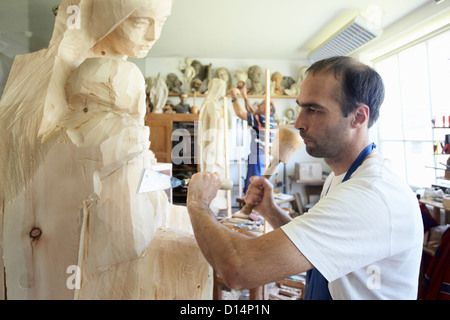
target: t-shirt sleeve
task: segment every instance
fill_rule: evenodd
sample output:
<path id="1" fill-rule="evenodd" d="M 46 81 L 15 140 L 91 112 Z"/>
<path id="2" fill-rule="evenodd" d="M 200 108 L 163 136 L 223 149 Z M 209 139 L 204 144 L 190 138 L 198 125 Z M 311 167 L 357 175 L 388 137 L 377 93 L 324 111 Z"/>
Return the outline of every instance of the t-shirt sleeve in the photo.
<path id="1" fill-rule="evenodd" d="M 332 190 L 305 214 L 296 218 L 281 228 L 299 250 L 326 279 L 330 282 L 345 275 L 350 272 L 361 268 L 389 255 L 390 247 L 390 234 L 389 211 L 380 194 L 366 182 L 360 183 L 350 180 Z"/>
<path id="2" fill-rule="evenodd" d="M 257 122 L 254 114 L 248 112 L 247 114 L 247 118 L 248 126 L 252 126 L 250 127 L 255 128 L 255 125 L 257 129 L 258 127 Z"/>

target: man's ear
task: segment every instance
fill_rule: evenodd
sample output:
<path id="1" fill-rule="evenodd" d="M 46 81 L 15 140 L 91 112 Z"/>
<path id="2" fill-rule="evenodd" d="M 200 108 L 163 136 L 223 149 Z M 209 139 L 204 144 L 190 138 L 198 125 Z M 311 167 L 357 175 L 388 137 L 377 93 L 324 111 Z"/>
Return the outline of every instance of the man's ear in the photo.
<path id="1" fill-rule="evenodd" d="M 353 118 L 351 123 L 353 128 L 359 128 L 365 126 L 363 125 L 368 125 L 370 113 L 370 108 L 365 104 L 359 104 L 357 108 L 352 112 L 352 118 Z"/>

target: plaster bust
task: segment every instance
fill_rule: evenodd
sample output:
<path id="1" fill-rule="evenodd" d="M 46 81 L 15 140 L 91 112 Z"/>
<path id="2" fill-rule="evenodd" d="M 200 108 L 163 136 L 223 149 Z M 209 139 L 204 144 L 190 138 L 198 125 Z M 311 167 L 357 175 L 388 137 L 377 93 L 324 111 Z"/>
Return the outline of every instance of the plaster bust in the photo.
<path id="1" fill-rule="evenodd" d="M 239 70 L 235 71 L 235 77 L 237 81 L 237 86 L 239 89 L 243 88 L 246 83 L 248 79 L 248 75 L 246 71 L 244 70 Z"/>
<path id="2" fill-rule="evenodd" d="M 264 94 L 265 91 L 262 82 L 263 71 L 262 70 L 260 66 L 254 65 L 255 66 L 251 66 L 248 70 L 248 76 L 251 82 L 251 87 L 249 91 L 249 94 L 256 95 L 260 95 Z"/>
<path id="3" fill-rule="evenodd" d="M 181 91 L 182 82 L 178 79 L 178 76 L 174 73 L 169 73 L 166 77 L 166 81 L 169 92 L 174 93 L 180 93 Z"/>

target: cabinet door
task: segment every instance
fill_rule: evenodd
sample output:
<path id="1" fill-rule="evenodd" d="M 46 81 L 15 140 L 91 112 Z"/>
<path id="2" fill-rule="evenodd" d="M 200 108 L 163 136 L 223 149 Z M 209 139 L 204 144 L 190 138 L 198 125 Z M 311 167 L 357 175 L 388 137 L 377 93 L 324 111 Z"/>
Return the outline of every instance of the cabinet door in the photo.
<path id="1" fill-rule="evenodd" d="M 156 158 L 158 162 L 167 163 L 172 163 L 171 156 L 172 144 L 171 140 L 172 130 L 172 121 L 164 119 L 150 119 L 146 118 L 146 125 L 150 127 L 150 150 L 154 153 Z"/>

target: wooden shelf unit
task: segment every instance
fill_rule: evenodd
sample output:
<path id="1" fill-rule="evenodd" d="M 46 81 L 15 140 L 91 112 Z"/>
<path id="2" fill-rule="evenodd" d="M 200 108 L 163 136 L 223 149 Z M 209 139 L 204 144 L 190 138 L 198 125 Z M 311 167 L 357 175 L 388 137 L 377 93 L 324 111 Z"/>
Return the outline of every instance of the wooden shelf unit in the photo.
<path id="1" fill-rule="evenodd" d="M 196 142 L 195 124 L 199 118 L 199 114 L 162 114 L 148 113 L 145 118 L 145 125 L 150 127 L 150 148 L 156 156 L 158 162 L 171 163 L 173 164 L 172 172 L 174 177 L 181 179 L 188 178 L 198 171 L 198 165 L 196 160 L 197 154 L 195 153 L 198 149 L 193 146 Z M 180 155 L 172 158 L 172 151 L 174 147 L 180 143 L 185 143 L 184 139 L 190 139 L 190 143 L 188 146 L 190 149 L 190 154 L 187 156 Z M 187 189 L 179 187 L 173 189 L 172 195 L 174 204 L 186 204 Z M 172 141 L 172 132 L 177 129 L 186 129 L 189 133 L 184 132 L 174 135 L 174 141 Z"/>
<path id="2" fill-rule="evenodd" d="M 271 98 L 274 99 L 296 99 L 297 97 L 298 96 L 280 95 L 271 95 Z M 194 97 L 199 98 L 203 97 L 203 98 L 207 96 L 206 94 L 201 94 L 197 93 L 194 95 L 193 93 L 189 93 L 188 96 L 190 97 Z M 264 99 L 267 97 L 264 95 L 248 95 L 249 98 L 255 98 L 259 99 L 260 98 Z M 177 93 L 169 93 L 169 97 L 177 97 L 180 95 Z M 238 94 L 238 98 L 243 98 L 241 97 L 243 96 Z M 230 98 L 231 98 L 229 94 L 225 97 Z"/>

